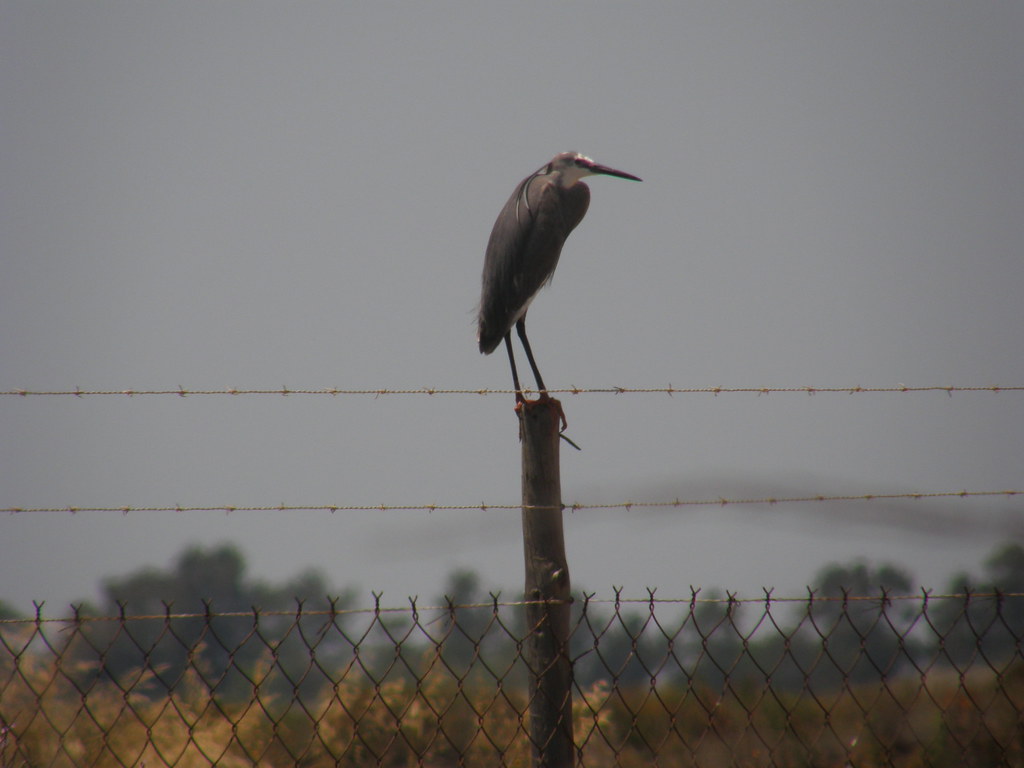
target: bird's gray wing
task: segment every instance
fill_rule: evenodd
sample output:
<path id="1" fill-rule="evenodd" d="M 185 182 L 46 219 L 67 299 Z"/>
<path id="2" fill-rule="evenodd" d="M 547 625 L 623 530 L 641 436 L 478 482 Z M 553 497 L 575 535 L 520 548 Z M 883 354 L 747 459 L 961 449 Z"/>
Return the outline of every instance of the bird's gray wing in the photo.
<path id="1" fill-rule="evenodd" d="M 567 190 L 543 181 L 537 174 L 520 183 L 496 220 L 486 252 L 479 320 L 479 338 L 481 351 L 488 353 L 497 346 L 540 288 L 551 279 L 566 238 L 585 215 L 589 202 L 589 190 L 580 182 Z"/>

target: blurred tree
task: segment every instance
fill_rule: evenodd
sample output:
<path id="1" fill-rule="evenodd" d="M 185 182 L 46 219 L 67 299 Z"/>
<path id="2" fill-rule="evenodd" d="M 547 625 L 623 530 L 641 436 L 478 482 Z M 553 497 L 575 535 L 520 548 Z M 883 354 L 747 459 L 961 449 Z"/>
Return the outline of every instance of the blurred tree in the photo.
<path id="1" fill-rule="evenodd" d="M 442 656 L 449 667 L 460 676 L 472 669 L 484 673 L 483 665 L 476 663 L 478 657 L 496 673 L 501 673 L 514 665 L 517 659 L 516 640 L 522 637 L 523 623 L 521 610 L 493 608 L 497 591 L 486 592 L 480 585 L 480 576 L 472 570 L 459 569 L 449 573 L 442 596 L 434 600 L 438 606 L 447 606 L 443 613 L 444 629 Z"/>
<path id="2" fill-rule="evenodd" d="M 996 549 L 985 562 L 986 577 L 992 586 L 1004 592 L 1024 593 L 1024 547 L 1019 544 L 1012 543 Z"/>
<path id="3" fill-rule="evenodd" d="M 315 688 L 326 683 L 322 671 L 311 664 L 310 648 L 316 645 L 321 662 L 334 653 L 350 654 L 351 648 L 340 639 L 340 617 L 296 615 L 300 604 L 304 613 L 347 608 L 352 602 L 351 592 L 331 600 L 328 586 L 320 574 L 311 570 L 277 587 L 246 579 L 244 556 L 232 545 L 209 548 L 192 547 L 183 552 L 167 571 L 149 567 L 125 576 L 107 578 L 102 587 L 102 605 L 79 610 L 79 615 L 142 617 L 120 622 L 84 622 L 70 651 L 80 660 L 100 660 L 102 673 L 137 691 L 145 690 L 159 696 L 177 687 L 188 669 L 197 671 L 213 694 L 233 693 L 253 687 L 253 669 L 272 659 L 271 673 L 262 681 L 287 690 Z"/>
<path id="4" fill-rule="evenodd" d="M 689 612 L 678 623 L 657 617 L 653 603 L 645 608 L 627 607 L 635 604 L 616 602 L 611 610 L 603 608 L 604 603 L 577 599 L 573 606 L 570 645 L 575 683 L 581 687 L 587 687 L 600 680 L 607 680 L 618 686 L 650 685 L 652 679 L 682 675 L 685 661 L 684 638 L 693 638 L 684 630 Z M 673 659 L 671 650 L 674 646 L 677 654 Z M 694 657 L 689 662 L 697 663 Z"/>
<path id="5" fill-rule="evenodd" d="M 23 618 L 21 617 L 23 616 L 10 605 L 4 601 L 0 599 L 0 620 Z"/>
<path id="6" fill-rule="evenodd" d="M 480 599 L 479 575 L 472 570 L 455 570 L 448 575 L 443 596 L 434 601 L 440 606 L 450 606 L 444 615 L 444 634 L 442 655 L 447 664 L 460 675 L 464 674 L 471 666 L 484 635 L 492 613 L 479 610 L 460 607 L 477 603 Z"/>
<path id="7" fill-rule="evenodd" d="M 1019 661 L 1024 640 L 1024 573 L 1024 546 L 1012 543 L 996 548 L 983 564 L 983 576 L 973 578 L 964 573 L 954 577 L 947 588 L 950 593 L 968 593 L 965 598 L 950 598 L 937 601 L 928 614 L 937 635 L 936 650 L 940 657 L 962 671 L 976 662 L 988 665 L 1000 665 L 1015 659 Z"/>
<path id="8" fill-rule="evenodd" d="M 793 658 L 813 688 L 830 689 L 847 682 L 856 684 L 887 678 L 899 673 L 903 665 L 907 664 L 913 642 L 909 636 L 916 613 L 915 605 L 905 602 L 891 603 L 889 596 L 905 596 L 912 591 L 912 577 L 897 566 L 886 564 L 875 566 L 859 561 L 847 565 L 833 564 L 821 569 L 814 581 L 813 597 L 793 636 L 801 641 L 792 651 Z"/>

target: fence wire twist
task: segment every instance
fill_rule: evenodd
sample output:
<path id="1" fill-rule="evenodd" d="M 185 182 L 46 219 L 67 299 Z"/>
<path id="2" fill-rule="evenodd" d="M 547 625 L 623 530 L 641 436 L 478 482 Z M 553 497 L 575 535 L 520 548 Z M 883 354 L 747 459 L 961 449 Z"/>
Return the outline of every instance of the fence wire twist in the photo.
<path id="1" fill-rule="evenodd" d="M 307 601 L 290 610 L 216 612 L 210 603 L 184 614 L 159 603 L 141 606 L 148 615 L 93 616 L 80 609 L 68 618 L 33 617 L 0 621 L 0 762 L 4 766 L 357 766 L 526 765 L 529 758 L 527 665 L 521 653 L 533 628 L 524 626 L 522 603 L 500 603 L 392 609 L 343 610 L 337 601 Z M 574 739 L 580 766 L 1024 766 L 1024 594 L 902 595 L 737 599 L 654 599 L 646 600 L 597 601 L 584 596 L 574 603 L 570 654 L 574 677 Z"/>

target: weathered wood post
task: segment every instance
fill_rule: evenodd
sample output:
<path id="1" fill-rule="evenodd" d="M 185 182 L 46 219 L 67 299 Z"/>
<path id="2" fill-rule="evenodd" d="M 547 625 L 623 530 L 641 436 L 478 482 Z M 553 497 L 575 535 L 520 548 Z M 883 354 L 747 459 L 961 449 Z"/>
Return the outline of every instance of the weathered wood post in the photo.
<path id="1" fill-rule="evenodd" d="M 533 768 L 572 768 L 575 761 L 572 720 L 572 674 L 568 648 L 570 625 L 570 581 L 564 545 L 559 458 L 559 427 L 562 415 L 561 406 L 557 400 L 546 398 L 526 403 L 518 409 L 522 444 L 522 510 L 525 564 L 525 596 L 527 601 L 544 601 L 526 606 L 528 635 L 525 650 L 530 679 L 530 732 Z"/>

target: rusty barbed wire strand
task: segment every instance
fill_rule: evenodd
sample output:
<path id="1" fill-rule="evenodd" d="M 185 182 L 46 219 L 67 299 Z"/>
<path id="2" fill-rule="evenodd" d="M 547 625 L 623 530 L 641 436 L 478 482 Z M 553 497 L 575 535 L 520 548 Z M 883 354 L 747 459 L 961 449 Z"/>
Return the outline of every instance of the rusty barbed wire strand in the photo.
<path id="1" fill-rule="evenodd" d="M 14 514 L 41 513 L 117 512 L 122 514 L 152 512 L 284 512 L 307 511 L 348 512 L 373 511 L 385 512 L 416 511 L 431 513 L 437 511 L 499 511 L 520 510 L 524 508 L 522 504 L 491 504 L 483 502 L 475 504 L 418 504 L 396 505 L 383 504 L 361 505 L 328 504 L 314 505 L 293 505 L 283 504 L 259 506 L 231 505 L 201 505 L 91 507 L 87 506 L 42 507 L 0 507 L 0 513 Z M 942 498 L 1009 497 L 1024 494 L 1023 489 L 984 491 L 958 491 L 846 494 L 837 495 L 775 496 L 730 499 L 726 498 L 642 502 L 588 503 L 562 503 L 562 510 L 569 511 L 620 509 L 625 510 L 709 506 L 748 505 L 817 502 L 869 502 L 891 500 L 913 500 Z"/>
<path id="2" fill-rule="evenodd" d="M 178 397 L 228 395 L 234 396 L 253 395 L 291 396 L 296 395 L 315 395 L 324 396 L 355 395 L 379 397 L 389 395 L 514 395 L 516 390 L 481 388 L 474 389 L 460 388 L 452 389 L 423 387 L 419 388 L 393 388 L 347 389 L 340 388 L 294 389 L 284 387 L 277 389 L 189 389 L 179 387 L 175 389 L 104 389 L 42 390 L 20 389 L 0 390 L 0 395 L 28 397 L 164 396 Z M 665 387 L 618 387 L 591 388 L 573 387 L 547 390 L 551 395 L 628 394 L 752 394 L 849 394 L 943 392 L 948 394 L 974 392 L 1024 392 L 1024 386 L 909 386 L 900 384 L 893 386 L 875 386 L 821 387 L 806 386 L 774 387 L 730 387 L 722 386 L 700 387 L 676 387 L 670 384 Z M 528 395 L 539 394 L 536 390 L 527 388 L 522 391 Z"/>

